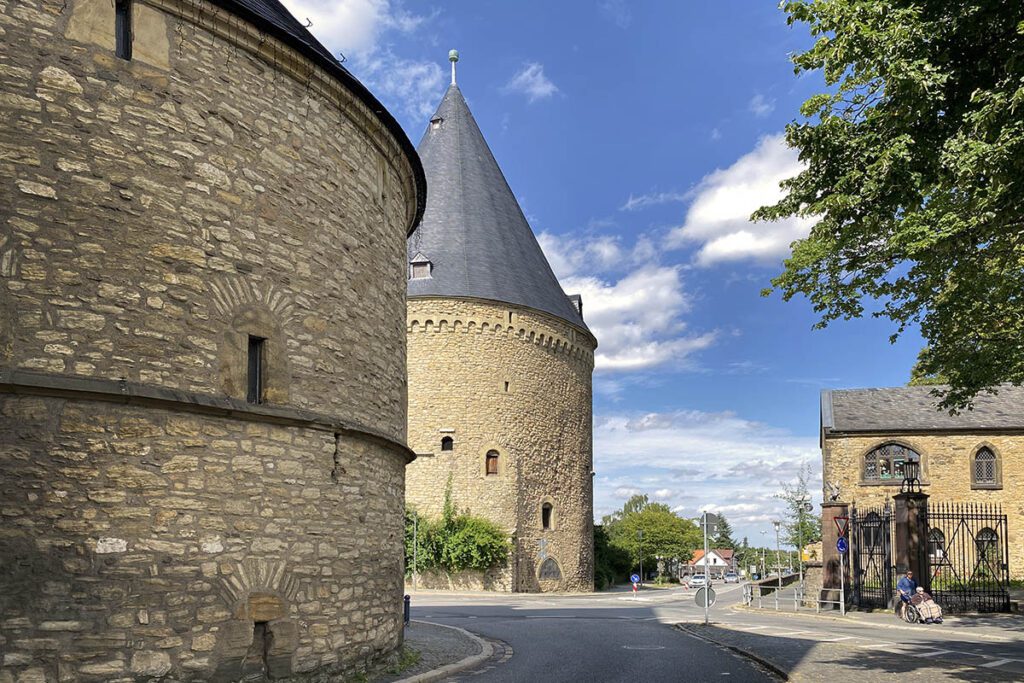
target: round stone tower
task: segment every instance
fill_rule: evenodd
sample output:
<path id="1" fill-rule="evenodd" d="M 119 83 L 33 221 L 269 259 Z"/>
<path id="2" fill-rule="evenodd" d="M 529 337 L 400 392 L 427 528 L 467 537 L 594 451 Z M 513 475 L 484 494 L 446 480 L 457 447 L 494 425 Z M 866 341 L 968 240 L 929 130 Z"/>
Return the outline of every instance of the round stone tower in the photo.
<path id="1" fill-rule="evenodd" d="M 415 150 L 383 106 L 275 0 L 27 0 L 1 5 L 0 91 L 0 514 L 0 681 L 297 678 L 352 671 L 400 644 L 402 631 L 402 513 L 405 467 L 413 455 L 406 444 L 405 240 L 422 213 L 426 182 Z"/>
<path id="2" fill-rule="evenodd" d="M 431 190 L 423 222 L 408 242 L 409 443 L 419 457 L 407 470 L 407 502 L 421 514 L 439 516 L 449 480 L 455 505 L 501 524 L 515 541 L 510 565 L 480 576 L 447 577 L 448 585 L 516 591 L 589 591 L 593 589 L 592 374 L 596 341 L 583 320 L 580 299 L 564 294 L 455 83 L 453 79 L 418 148 Z"/>

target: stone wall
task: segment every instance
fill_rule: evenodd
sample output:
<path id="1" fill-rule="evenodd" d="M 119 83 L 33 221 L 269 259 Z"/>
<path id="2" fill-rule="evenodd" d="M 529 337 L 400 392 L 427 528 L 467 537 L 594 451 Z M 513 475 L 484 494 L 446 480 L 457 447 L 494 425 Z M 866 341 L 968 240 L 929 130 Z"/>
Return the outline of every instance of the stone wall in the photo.
<path id="1" fill-rule="evenodd" d="M 176 680 L 236 680 L 252 666 L 266 666 L 279 678 L 321 670 L 353 670 L 401 641 L 401 530 L 406 421 L 404 299 L 406 276 L 405 238 L 416 211 L 415 170 L 381 120 L 331 75 L 221 8 L 196 0 L 137 0 L 133 4 L 136 48 L 131 62 L 113 55 L 113 3 L 109 0 L 26 0 L 0 3 L 0 414 L 0 683 L 170 677 Z M 265 404 L 246 404 L 248 335 L 265 338 Z M 271 643 L 264 662 L 257 655 L 263 642 Z"/>
<path id="2" fill-rule="evenodd" d="M 499 567 L 484 571 L 468 570 L 451 573 L 434 570 L 427 571 L 417 574 L 415 583 L 417 589 L 465 591 L 493 591 L 508 592 L 512 591 L 511 574 L 507 567 Z"/>
<path id="3" fill-rule="evenodd" d="M 590 591 L 593 587 L 592 405 L 591 380 L 594 344 L 591 336 L 554 317 L 525 308 L 495 302 L 444 298 L 415 298 L 408 302 L 409 382 L 409 443 L 418 456 L 407 472 L 407 502 L 424 515 L 439 516 L 449 476 L 456 505 L 499 522 L 514 537 L 515 548 L 507 584 L 517 591 L 557 590 Z M 556 564 L 562 580 L 540 580 L 540 565 L 550 557 Z M 498 475 L 486 475 L 486 453 L 492 450 L 499 452 Z M 551 529 L 542 529 L 542 504 L 552 504 Z M 447 436 L 453 438 L 453 451 L 442 451 L 441 440 Z"/>
<path id="4" fill-rule="evenodd" d="M 405 434 L 405 235 L 414 198 L 408 164 L 398 164 L 394 140 L 386 145 L 382 125 L 357 116 L 363 105 L 342 91 L 321 94 L 216 34 L 213 19 L 201 14 L 203 27 L 137 2 L 136 33 L 162 30 L 167 39 L 167 71 L 142 60 L 122 61 L 99 41 L 64 38 L 86 10 L 110 10 L 109 21 L 88 24 L 113 30 L 111 0 L 52 1 L 4 3 L 0 82 L 4 123 L 0 130 L 0 204 L 4 227 L 0 256 L 5 282 L 0 298 L 11 324 L 5 362 L 18 368 L 88 377 L 118 378 L 177 389 L 245 398 L 245 338 L 248 333 L 268 338 L 268 401 L 338 415 L 403 442 Z M 186 2 L 180 5 L 196 12 L 208 6 Z M 387 163 L 384 185 L 378 171 Z M 232 37 L 245 38 L 233 24 Z"/>
<path id="5" fill-rule="evenodd" d="M 396 647 L 401 636 L 401 502 L 406 458 L 399 450 L 358 438 L 336 438 L 333 432 L 98 402 L 0 394 L 0 496 L 4 523 L 0 532 L 0 644 L 5 656 L 0 681 L 128 679 L 170 675 L 179 680 L 235 680 L 261 669 L 263 639 L 256 634 L 257 622 L 266 622 L 272 645 L 266 665 L 276 678 L 324 669 L 350 670 Z"/>
<path id="6" fill-rule="evenodd" d="M 1024 578 L 1024 459 L 1024 437 L 1020 434 L 987 432 L 975 434 L 963 433 L 860 435 L 830 435 L 825 438 L 823 448 L 823 481 L 839 483 L 842 498 L 862 508 L 880 506 L 899 492 L 901 480 L 890 480 L 884 483 L 865 483 L 862 479 L 863 456 L 875 447 L 891 442 L 896 442 L 911 448 L 922 456 L 922 489 L 930 498 L 930 503 L 983 503 L 1000 505 L 1007 516 L 1010 572 L 1012 577 Z M 991 448 L 999 460 L 1001 472 L 1001 489 L 972 489 L 971 476 L 971 458 L 982 445 Z"/>

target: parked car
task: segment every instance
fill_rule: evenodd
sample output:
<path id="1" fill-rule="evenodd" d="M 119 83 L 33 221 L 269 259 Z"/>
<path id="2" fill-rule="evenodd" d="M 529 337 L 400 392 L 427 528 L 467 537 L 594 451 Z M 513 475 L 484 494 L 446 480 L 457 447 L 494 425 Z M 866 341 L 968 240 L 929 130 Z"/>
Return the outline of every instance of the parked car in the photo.
<path id="1" fill-rule="evenodd" d="M 740 579 L 736 572 L 728 572 L 724 574 L 724 583 L 739 583 Z"/>
<path id="2" fill-rule="evenodd" d="M 704 574 L 695 574 L 688 579 L 688 585 L 692 588 L 698 588 L 710 585 L 710 583 L 707 578 Z"/>

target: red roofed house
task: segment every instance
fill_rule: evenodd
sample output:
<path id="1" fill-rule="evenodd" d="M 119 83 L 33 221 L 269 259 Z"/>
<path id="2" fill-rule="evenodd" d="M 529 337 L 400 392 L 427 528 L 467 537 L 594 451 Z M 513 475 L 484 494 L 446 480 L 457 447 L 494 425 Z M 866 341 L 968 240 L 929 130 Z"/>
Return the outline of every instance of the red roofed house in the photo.
<path id="1" fill-rule="evenodd" d="M 736 570 L 734 550 L 728 549 L 711 549 L 705 565 L 704 549 L 697 549 L 689 562 L 681 567 L 683 577 L 704 572 L 706 566 L 708 574 L 713 578 L 720 578 L 727 572 Z"/>

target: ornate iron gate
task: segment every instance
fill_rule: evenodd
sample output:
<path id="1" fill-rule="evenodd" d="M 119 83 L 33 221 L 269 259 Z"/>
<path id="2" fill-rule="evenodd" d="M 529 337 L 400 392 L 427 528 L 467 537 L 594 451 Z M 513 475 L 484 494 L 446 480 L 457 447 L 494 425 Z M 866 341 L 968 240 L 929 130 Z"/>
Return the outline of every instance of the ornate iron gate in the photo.
<path id="1" fill-rule="evenodd" d="M 948 611 L 1008 612 L 1010 608 L 1007 518 L 999 506 L 981 504 L 940 504 L 928 506 L 928 551 L 931 592 L 936 602 Z"/>
<path id="2" fill-rule="evenodd" d="M 870 508 L 865 510 L 851 509 L 851 540 L 852 602 L 859 607 L 889 607 L 894 595 L 893 529 L 893 511 L 887 504 L 884 508 Z"/>

